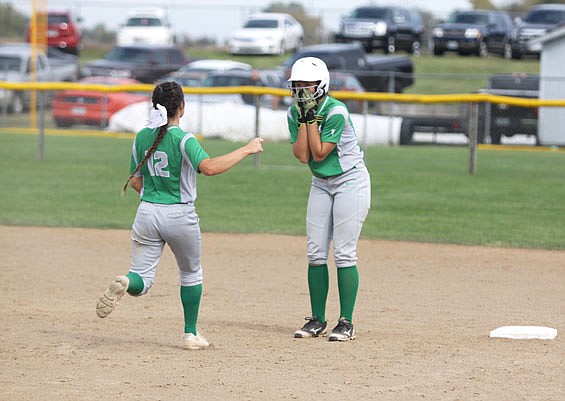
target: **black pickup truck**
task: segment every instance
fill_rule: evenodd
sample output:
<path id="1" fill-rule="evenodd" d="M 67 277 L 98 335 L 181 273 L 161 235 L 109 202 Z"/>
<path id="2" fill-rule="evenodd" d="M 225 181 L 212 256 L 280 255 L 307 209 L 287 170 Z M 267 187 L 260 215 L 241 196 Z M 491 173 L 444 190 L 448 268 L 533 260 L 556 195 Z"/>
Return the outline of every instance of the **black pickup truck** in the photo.
<path id="1" fill-rule="evenodd" d="M 400 130 L 400 145 L 412 144 L 414 132 L 422 132 L 438 134 L 445 133 L 460 133 L 468 136 L 469 114 L 469 105 L 464 103 L 459 104 L 437 105 L 421 105 L 411 104 L 401 105 L 399 113 L 403 118 Z M 509 137 L 519 134 L 536 137 L 536 143 L 540 143 L 537 139 L 537 108 L 512 106 L 505 104 L 487 104 L 479 104 L 478 112 L 478 142 L 482 143 L 489 137 L 492 144 L 500 144 L 502 136 Z M 539 97 L 539 76 L 524 74 L 496 74 L 489 77 L 487 88 L 479 89 L 479 93 L 488 93 L 496 95 L 535 99 Z"/>
<path id="2" fill-rule="evenodd" d="M 339 71 L 353 73 L 367 92 L 391 92 L 400 93 L 413 84 L 413 64 L 410 57 L 397 55 L 368 55 L 360 44 L 342 44 L 335 43 L 333 44 L 323 44 L 304 47 L 283 63 L 284 72 L 289 76 L 290 69 L 296 60 L 303 57 L 316 57 L 321 59 L 327 64 L 329 71 Z"/>

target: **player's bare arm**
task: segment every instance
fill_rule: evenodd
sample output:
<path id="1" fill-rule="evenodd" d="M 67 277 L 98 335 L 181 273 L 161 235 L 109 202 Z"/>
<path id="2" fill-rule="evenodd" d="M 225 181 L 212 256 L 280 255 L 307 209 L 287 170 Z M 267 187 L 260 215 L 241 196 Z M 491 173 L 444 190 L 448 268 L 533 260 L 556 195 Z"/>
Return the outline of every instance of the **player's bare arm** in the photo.
<path id="1" fill-rule="evenodd" d="M 199 169 L 204 175 L 209 176 L 217 175 L 225 172 L 233 167 L 249 155 L 258 153 L 263 151 L 262 142 L 263 144 L 263 138 L 253 138 L 248 144 L 233 151 L 227 154 L 217 157 L 204 159 L 199 165 Z"/>
<path id="2" fill-rule="evenodd" d="M 132 188 L 137 192 L 140 193 L 141 190 L 143 185 L 143 178 L 141 177 L 133 177 L 130 181 L 129 183 Z"/>
<path id="3" fill-rule="evenodd" d="M 294 156 L 302 163 L 307 163 L 310 159 L 310 149 L 308 143 L 307 133 L 307 129 L 306 125 L 302 125 L 299 130 L 296 142 L 292 144 L 293 152 Z"/>

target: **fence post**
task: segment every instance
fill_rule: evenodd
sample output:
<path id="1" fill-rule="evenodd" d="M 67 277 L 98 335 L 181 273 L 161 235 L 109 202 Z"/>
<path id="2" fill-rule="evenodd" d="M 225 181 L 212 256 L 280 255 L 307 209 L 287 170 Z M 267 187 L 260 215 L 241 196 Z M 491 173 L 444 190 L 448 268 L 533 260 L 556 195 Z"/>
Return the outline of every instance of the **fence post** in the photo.
<path id="1" fill-rule="evenodd" d="M 390 108 L 389 112 L 388 143 L 390 145 L 394 144 L 393 143 L 392 133 L 393 129 L 393 120 L 395 112 L 394 113 L 395 103 L 393 102 L 389 102 Z M 389 83 L 389 87 L 388 89 L 390 93 L 395 93 L 395 71 L 390 71 Z"/>
<path id="2" fill-rule="evenodd" d="M 261 95 L 255 95 L 255 106 L 256 110 L 255 115 L 255 136 L 257 139 L 260 135 L 259 133 L 260 123 L 260 113 L 261 99 Z M 254 156 L 254 163 L 255 167 L 259 167 L 260 165 L 260 157 L 258 152 Z"/>
<path id="3" fill-rule="evenodd" d="M 45 113 L 46 91 L 40 91 L 40 100 L 39 105 L 40 109 L 39 120 L 39 137 L 38 150 L 39 160 L 42 161 L 44 160 L 44 154 L 45 132 Z M 32 103 L 32 107 L 34 106 Z"/>
<path id="4" fill-rule="evenodd" d="M 472 101 L 469 108 L 469 121 L 468 125 L 469 129 L 468 135 L 469 145 L 469 152 L 468 171 L 470 175 L 474 175 L 476 171 L 476 164 L 477 154 L 476 156 L 478 133 L 478 103 Z"/>

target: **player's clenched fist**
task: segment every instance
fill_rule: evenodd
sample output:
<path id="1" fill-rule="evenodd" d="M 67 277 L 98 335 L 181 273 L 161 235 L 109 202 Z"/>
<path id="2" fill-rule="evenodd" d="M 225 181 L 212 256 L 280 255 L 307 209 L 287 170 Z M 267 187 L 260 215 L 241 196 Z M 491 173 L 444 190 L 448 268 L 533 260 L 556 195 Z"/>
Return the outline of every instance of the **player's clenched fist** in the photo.
<path id="1" fill-rule="evenodd" d="M 263 144 L 263 138 L 255 138 L 251 140 L 250 140 L 246 147 L 249 153 L 252 154 L 258 153 L 263 151 L 262 142 Z"/>

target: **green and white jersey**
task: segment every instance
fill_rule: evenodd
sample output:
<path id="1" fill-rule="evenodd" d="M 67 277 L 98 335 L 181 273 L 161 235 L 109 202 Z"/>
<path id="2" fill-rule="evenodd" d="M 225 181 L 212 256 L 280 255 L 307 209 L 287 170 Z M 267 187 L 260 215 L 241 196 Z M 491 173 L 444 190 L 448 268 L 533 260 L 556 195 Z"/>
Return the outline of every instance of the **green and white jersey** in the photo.
<path id="1" fill-rule="evenodd" d="M 320 133 L 322 142 L 328 142 L 337 144 L 324 160 L 317 162 L 310 156 L 309 166 L 313 174 L 318 177 L 328 177 L 338 175 L 351 169 L 360 163 L 363 163 L 363 153 L 358 144 L 356 133 L 346 106 L 340 101 L 327 95 L 318 107 L 316 114 L 322 117 L 322 121 L 318 123 Z M 290 142 L 295 144 L 298 134 L 298 120 L 296 106 L 293 105 L 288 108 L 287 119 L 290 135 Z"/>
<path id="2" fill-rule="evenodd" d="M 196 176 L 200 162 L 209 157 L 193 134 L 186 133 L 177 126 L 170 126 L 161 142 L 153 154 L 142 167 L 136 176 L 143 177 L 143 187 L 141 193 L 141 200 L 152 203 L 165 204 L 175 204 L 193 202 L 197 199 Z M 147 127 L 139 131 L 133 144 L 130 166 L 130 173 L 134 171 L 138 163 L 142 160 L 152 145 L 159 128 L 153 129 Z"/>

